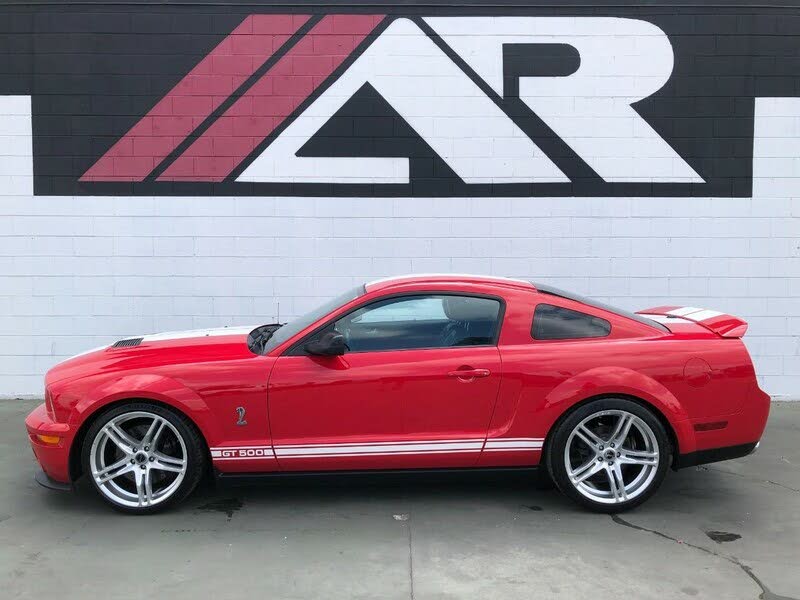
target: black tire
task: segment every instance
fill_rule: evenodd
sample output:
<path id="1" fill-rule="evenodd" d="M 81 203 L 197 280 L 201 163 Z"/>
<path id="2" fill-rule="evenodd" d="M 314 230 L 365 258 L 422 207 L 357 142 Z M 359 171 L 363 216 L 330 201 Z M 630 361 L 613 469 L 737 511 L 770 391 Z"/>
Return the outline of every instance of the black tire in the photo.
<path id="1" fill-rule="evenodd" d="M 533 484 L 535 488 L 540 491 L 548 491 L 554 489 L 555 487 L 551 474 L 546 466 L 541 466 L 536 472 L 534 477 Z"/>
<path id="2" fill-rule="evenodd" d="M 672 456 L 671 443 L 663 425 L 651 409 L 631 400 L 619 398 L 604 398 L 588 402 L 569 413 L 556 425 L 548 442 L 546 457 L 547 468 L 557 488 L 565 495 L 577 503 L 595 512 L 608 513 L 619 513 L 630 509 L 643 503 L 655 493 L 665 478 Z M 637 474 L 647 470 L 652 476 L 642 477 L 640 488 L 635 490 L 635 496 L 626 500 L 612 499 L 595 500 L 589 497 L 577 487 L 595 487 L 594 481 L 599 481 L 597 487 L 602 493 L 604 477 L 612 478 L 606 471 L 600 471 L 590 479 L 582 486 L 574 484 L 568 474 L 565 454 L 567 445 L 576 427 L 587 419 L 586 423 L 597 423 L 602 427 L 602 420 L 613 418 L 605 415 L 607 411 L 622 411 L 630 414 L 644 422 L 652 434 L 658 454 L 658 464 L 654 468 L 619 465 L 630 470 L 632 480 Z M 587 456 L 584 464 L 589 465 L 589 460 L 595 460 L 591 452 L 601 453 L 599 449 L 589 450 L 589 445 L 585 444 Z M 605 469 L 604 464 L 612 464 L 597 460 L 600 468 Z M 643 435 L 647 428 L 633 432 Z M 577 444 L 580 450 L 584 441 Z M 610 452 L 610 446 L 603 451 Z M 611 461 L 620 460 L 612 457 Z M 627 477 L 623 477 L 623 483 Z"/>
<path id="3" fill-rule="evenodd" d="M 162 511 L 180 502 L 193 492 L 204 474 L 207 463 L 207 454 L 206 445 L 197 427 L 184 415 L 158 404 L 144 401 L 133 401 L 114 407 L 101 414 L 91 425 L 84 439 L 81 451 L 81 457 L 83 472 L 101 498 L 116 510 L 130 514 L 150 514 Z M 130 416 L 135 413 L 147 413 L 167 421 L 174 429 L 167 427 L 167 433 L 171 436 L 179 435 L 185 447 L 185 471 L 179 484 L 175 486 L 168 496 L 149 506 L 130 506 L 116 500 L 103 490 L 93 475 L 91 460 L 92 447 L 102 430 L 113 420 L 125 415 Z M 110 450 L 122 453 L 112 445 Z"/>

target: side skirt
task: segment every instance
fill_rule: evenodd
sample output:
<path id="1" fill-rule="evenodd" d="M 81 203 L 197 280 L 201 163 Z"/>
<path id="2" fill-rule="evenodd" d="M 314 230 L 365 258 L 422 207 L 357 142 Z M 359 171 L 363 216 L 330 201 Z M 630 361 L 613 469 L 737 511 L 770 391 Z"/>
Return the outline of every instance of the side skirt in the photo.
<path id="1" fill-rule="evenodd" d="M 398 482 L 436 482 L 451 481 L 501 480 L 506 481 L 519 479 L 520 481 L 537 482 L 539 472 L 539 467 L 523 467 L 432 469 L 334 471 L 288 472 L 246 473 L 221 473 L 215 470 L 215 479 L 219 484 L 230 486 L 294 482 L 321 484 L 344 484 L 354 481 L 366 481 L 373 480 L 385 483 Z"/>

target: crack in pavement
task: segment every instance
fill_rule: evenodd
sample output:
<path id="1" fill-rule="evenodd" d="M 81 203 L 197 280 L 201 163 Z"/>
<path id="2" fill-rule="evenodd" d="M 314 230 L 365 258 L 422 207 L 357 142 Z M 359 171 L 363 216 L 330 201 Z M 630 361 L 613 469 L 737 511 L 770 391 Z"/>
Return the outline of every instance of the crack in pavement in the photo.
<path id="1" fill-rule="evenodd" d="M 679 540 L 660 531 L 636 525 L 624 519 L 618 515 L 614 514 L 610 516 L 614 523 L 639 531 L 650 533 L 660 537 L 722 559 L 737 566 L 745 573 L 758 585 L 762 592 L 758 597 L 762 600 L 799 600 L 796 598 L 781 595 L 771 592 L 767 586 L 758 578 L 750 567 L 744 564 L 736 558 L 719 553 L 704 547 L 680 540 Z"/>
<path id="2" fill-rule="evenodd" d="M 800 489 L 795 488 L 772 480 L 762 479 L 749 477 L 745 475 L 717 468 L 706 466 L 699 466 L 698 468 L 702 470 L 713 471 L 719 473 L 736 476 L 749 481 L 760 483 L 765 483 L 773 485 L 795 493 L 800 493 Z"/>
<path id="3" fill-rule="evenodd" d="M 408 534 L 409 565 L 409 574 L 410 596 L 410 600 L 415 600 L 414 586 L 413 573 L 413 561 L 412 540 L 411 517 L 409 513 L 409 518 L 407 519 L 406 526 Z"/>

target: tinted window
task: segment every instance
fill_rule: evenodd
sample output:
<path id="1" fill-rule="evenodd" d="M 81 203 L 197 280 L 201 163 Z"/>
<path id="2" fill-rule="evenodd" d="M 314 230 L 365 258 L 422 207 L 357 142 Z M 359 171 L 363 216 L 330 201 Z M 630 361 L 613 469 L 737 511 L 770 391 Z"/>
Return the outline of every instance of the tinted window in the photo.
<path id="1" fill-rule="evenodd" d="M 636 321 L 664 331 L 669 332 L 668 328 L 662 324 L 637 314 L 611 306 L 607 304 L 550 286 L 532 282 L 538 292 L 548 294 L 575 301 L 585 305 L 601 309 Z"/>
<path id="2" fill-rule="evenodd" d="M 338 320 L 333 327 L 344 336 L 351 352 L 355 352 L 482 345 L 494 345 L 499 326 L 500 302 L 494 299 L 448 295 L 416 295 L 389 299 L 371 304 L 355 311 Z"/>
<path id="3" fill-rule="evenodd" d="M 610 334 L 611 326 L 607 320 L 587 314 L 564 308 L 546 304 L 538 304 L 535 310 L 532 331 L 533 339 L 547 340 L 574 339 L 604 337 Z"/>

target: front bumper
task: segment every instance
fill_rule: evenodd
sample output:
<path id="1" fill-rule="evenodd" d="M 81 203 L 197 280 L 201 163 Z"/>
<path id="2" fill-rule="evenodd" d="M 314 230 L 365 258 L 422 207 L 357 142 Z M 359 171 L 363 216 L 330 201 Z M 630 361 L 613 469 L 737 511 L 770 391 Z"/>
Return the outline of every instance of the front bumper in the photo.
<path id="1" fill-rule="evenodd" d="M 55 483 L 69 486 L 70 481 L 69 464 L 69 454 L 73 438 L 75 433 L 68 423 L 57 423 L 48 415 L 45 404 L 41 404 L 30 413 L 25 421 L 30 443 L 36 458 L 42 468 L 44 474 Z M 56 443 L 46 443 L 39 438 L 40 435 L 49 438 L 59 438 Z"/>
<path id="2" fill-rule="evenodd" d="M 34 480 L 40 485 L 48 489 L 59 491 L 72 491 L 72 485 L 68 483 L 58 482 L 49 477 L 44 471 L 40 469 L 34 475 Z"/>

